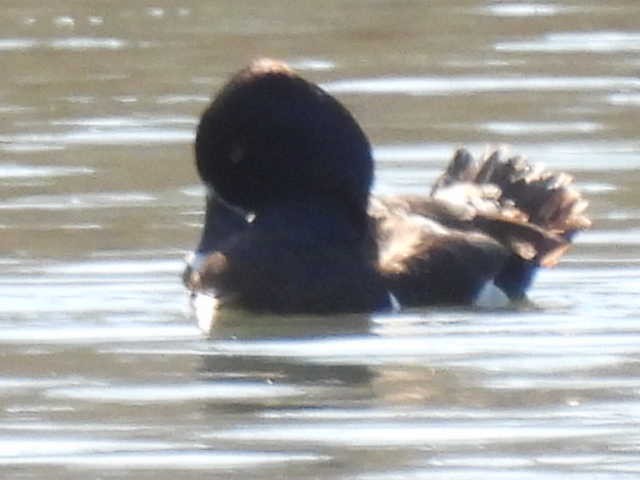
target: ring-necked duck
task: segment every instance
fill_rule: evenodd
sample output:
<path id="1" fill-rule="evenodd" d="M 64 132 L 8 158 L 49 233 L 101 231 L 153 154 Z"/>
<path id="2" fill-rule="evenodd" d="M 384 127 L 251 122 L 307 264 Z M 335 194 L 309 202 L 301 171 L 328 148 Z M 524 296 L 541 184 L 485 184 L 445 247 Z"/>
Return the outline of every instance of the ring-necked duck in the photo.
<path id="1" fill-rule="evenodd" d="M 273 313 L 315 313 L 370 312 L 405 306 L 484 303 L 488 291 L 505 301 L 523 300 L 537 267 L 554 265 L 566 250 L 574 233 L 591 225 L 584 213 L 586 205 L 568 175 L 552 173 L 532 166 L 519 157 L 508 157 L 500 150 L 491 151 L 478 162 L 464 149 L 457 150 L 450 164 L 429 193 L 371 199 L 369 194 L 373 176 L 373 160 L 369 141 L 354 118 L 342 104 L 318 86 L 301 78 L 283 63 L 262 58 L 233 76 L 205 111 L 198 126 L 195 147 L 197 169 L 208 190 L 204 230 L 198 248 L 190 258 L 183 278 L 191 292 L 210 294 L 220 304 Z"/>

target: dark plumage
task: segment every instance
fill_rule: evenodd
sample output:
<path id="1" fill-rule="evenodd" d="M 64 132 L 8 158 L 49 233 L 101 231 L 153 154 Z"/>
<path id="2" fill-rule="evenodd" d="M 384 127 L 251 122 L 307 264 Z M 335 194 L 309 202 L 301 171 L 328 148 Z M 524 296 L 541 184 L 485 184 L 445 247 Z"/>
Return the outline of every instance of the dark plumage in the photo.
<path id="1" fill-rule="evenodd" d="M 394 298 L 402 305 L 472 304 L 486 285 L 494 284 L 511 300 L 523 300 L 537 267 L 554 265 L 567 248 L 573 233 L 590 225 L 583 213 L 586 205 L 566 174 L 555 174 L 533 167 L 519 157 L 507 157 L 498 149 L 479 161 L 464 149 L 458 150 L 442 177 L 435 184 L 430 194 L 368 199 L 374 168 L 369 142 L 354 118 L 340 103 L 317 86 L 296 75 L 283 63 L 265 59 L 255 62 L 231 78 L 201 117 L 196 140 L 196 165 L 209 191 L 203 236 L 197 251 L 198 257 L 185 269 L 185 283 L 195 293 L 211 293 L 222 303 L 253 310 L 285 313 L 369 312 L 391 308 Z"/>
<path id="2" fill-rule="evenodd" d="M 249 211 L 257 212 L 278 202 L 305 201 L 313 197 L 337 199 L 357 221 L 363 221 L 373 176 L 373 163 L 368 139 L 348 110 L 335 99 L 317 86 L 296 75 L 283 63 L 264 59 L 255 62 L 238 73 L 226 84 L 203 114 L 197 132 L 195 149 L 198 172 L 205 183 L 213 186 L 218 194 L 228 202 Z"/>

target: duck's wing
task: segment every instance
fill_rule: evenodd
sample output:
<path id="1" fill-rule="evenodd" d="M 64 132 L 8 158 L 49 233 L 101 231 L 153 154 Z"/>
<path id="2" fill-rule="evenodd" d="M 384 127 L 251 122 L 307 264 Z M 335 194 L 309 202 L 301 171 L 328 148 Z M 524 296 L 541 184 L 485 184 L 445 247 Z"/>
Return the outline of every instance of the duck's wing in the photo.
<path id="1" fill-rule="evenodd" d="M 490 151 L 479 161 L 475 161 L 466 149 L 458 149 L 444 174 L 439 178 L 432 189 L 431 198 L 445 209 L 465 209 L 470 225 L 490 235 L 508 248 L 516 255 L 526 260 L 531 260 L 542 266 L 554 266 L 567 249 L 575 233 L 590 227 L 591 222 L 585 213 L 588 203 L 574 186 L 572 177 L 565 173 L 546 170 L 543 166 L 529 163 L 521 155 L 509 156 L 503 148 Z"/>
<path id="2" fill-rule="evenodd" d="M 410 286 L 426 291 L 419 304 L 444 303 L 468 303 L 476 298 L 484 282 L 492 281 L 512 300 L 523 299 L 538 266 L 554 266 L 568 248 L 575 233 L 590 226 L 590 221 L 584 213 L 587 203 L 573 185 L 573 180 L 568 174 L 551 172 L 541 167 L 527 163 L 522 157 L 506 155 L 503 150 L 491 151 L 477 162 L 467 150 L 459 149 L 442 176 L 436 181 L 430 196 L 408 195 L 378 199 L 373 202 L 371 211 L 379 232 L 380 268 L 384 276 L 402 292 Z"/>
<path id="3" fill-rule="evenodd" d="M 456 228 L 439 221 L 435 210 L 439 207 L 434 202 L 426 200 L 420 203 L 420 212 L 412 209 L 415 199 L 408 197 L 394 197 L 385 199 L 374 199 L 371 204 L 370 213 L 376 227 L 379 252 L 378 269 L 388 288 L 402 306 L 472 304 L 486 285 L 492 282 L 502 269 L 510 256 L 509 250 L 490 236 L 476 230 Z"/>

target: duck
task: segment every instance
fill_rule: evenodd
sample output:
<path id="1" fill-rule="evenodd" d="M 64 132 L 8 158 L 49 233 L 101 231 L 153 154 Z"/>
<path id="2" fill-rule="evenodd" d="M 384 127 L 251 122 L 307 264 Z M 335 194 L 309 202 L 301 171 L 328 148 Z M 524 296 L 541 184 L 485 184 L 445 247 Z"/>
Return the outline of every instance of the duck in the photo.
<path id="1" fill-rule="evenodd" d="M 375 196 L 370 192 L 375 174 L 371 143 L 356 119 L 341 102 L 318 85 L 303 78 L 283 61 L 261 58 L 232 75 L 203 112 L 197 128 L 194 148 L 196 169 L 207 191 L 204 225 L 198 246 L 188 257 L 182 279 L 192 299 L 204 296 L 215 302 L 216 309 L 228 308 L 269 314 L 340 314 L 384 312 L 416 307 L 507 305 L 528 301 L 527 293 L 539 268 L 555 266 L 571 244 L 576 233 L 592 225 L 586 213 L 587 205 L 570 175 L 545 169 L 501 148 L 489 149 L 477 159 L 466 148 L 459 148 L 432 187 L 419 194 Z"/>

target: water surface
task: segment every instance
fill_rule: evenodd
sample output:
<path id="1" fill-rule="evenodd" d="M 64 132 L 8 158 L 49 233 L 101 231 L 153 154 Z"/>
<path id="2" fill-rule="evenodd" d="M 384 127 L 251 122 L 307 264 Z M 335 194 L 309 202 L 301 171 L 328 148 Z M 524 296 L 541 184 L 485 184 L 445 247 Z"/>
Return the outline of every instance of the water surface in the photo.
<path id="1" fill-rule="evenodd" d="M 637 294 L 640 287 L 640 217 L 636 189 L 640 181 L 640 142 L 637 135 L 640 100 L 640 4 L 630 0 L 521 2 L 445 1 L 203 2 L 187 0 L 144 3 L 65 0 L 53 3 L 7 1 L 0 22 L 0 58 L 4 67 L 0 89 L 0 463 L 3 478 L 35 479 L 308 478 L 368 480 L 415 479 L 601 480 L 638 478 L 640 471 L 640 335 Z M 180 281 L 183 255 L 198 241 L 204 198 L 192 164 L 192 144 L 197 117 L 228 74 L 261 54 L 281 58 L 339 97 L 354 112 L 372 139 L 377 161 L 376 190 L 381 193 L 425 192 L 456 146 L 464 144 L 481 153 L 487 144 L 509 144 L 532 159 L 574 174 L 591 203 L 594 228 L 581 236 L 561 266 L 541 274 L 531 295 L 539 308 L 523 312 L 432 309 L 369 317 L 260 317 L 244 314 L 224 318 L 207 339 L 191 317 Z"/>

